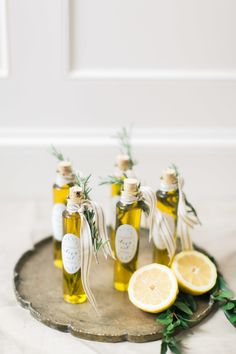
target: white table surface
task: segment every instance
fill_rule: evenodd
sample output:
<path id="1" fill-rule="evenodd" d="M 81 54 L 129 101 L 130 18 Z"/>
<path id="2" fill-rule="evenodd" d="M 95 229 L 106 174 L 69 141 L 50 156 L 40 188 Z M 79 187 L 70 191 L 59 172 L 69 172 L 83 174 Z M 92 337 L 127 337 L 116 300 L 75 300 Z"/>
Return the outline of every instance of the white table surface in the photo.
<path id="1" fill-rule="evenodd" d="M 17 354 L 22 353 L 26 354 L 77 353 L 87 354 L 98 353 L 108 353 L 117 354 L 121 353 L 136 354 L 141 353 L 158 354 L 160 350 L 160 341 L 138 344 L 125 342 L 113 344 L 87 341 L 76 338 L 68 334 L 57 331 L 45 326 L 33 318 L 28 311 L 22 308 L 17 304 L 13 290 L 13 267 L 22 253 L 31 248 L 33 244 L 50 233 L 51 228 L 50 221 L 50 203 L 18 202 L 9 201 L 0 205 L 0 225 L 1 229 L 0 248 L 0 354 Z M 203 226 L 194 233 L 194 241 L 207 249 L 216 258 L 225 277 L 230 285 L 231 289 L 236 292 L 236 201 L 226 201 L 207 201 L 202 205 L 200 214 Z M 232 325 L 227 321 L 220 310 L 191 331 L 185 332 L 184 337 L 185 353 L 208 354 L 235 353 L 236 332 Z"/>

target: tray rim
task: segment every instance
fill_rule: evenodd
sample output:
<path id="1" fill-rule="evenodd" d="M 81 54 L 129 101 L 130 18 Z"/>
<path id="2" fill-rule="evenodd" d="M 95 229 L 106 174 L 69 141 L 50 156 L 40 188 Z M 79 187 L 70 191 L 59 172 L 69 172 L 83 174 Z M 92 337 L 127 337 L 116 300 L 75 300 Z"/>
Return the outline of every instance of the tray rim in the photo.
<path id="1" fill-rule="evenodd" d="M 138 334 L 134 335 L 128 333 L 128 331 L 118 335 L 109 335 L 109 337 L 105 335 L 101 334 L 88 333 L 88 331 L 80 330 L 74 328 L 70 323 L 66 324 L 59 323 L 54 320 L 43 318 L 37 310 L 33 307 L 32 303 L 21 296 L 18 290 L 18 288 L 20 281 L 20 268 L 24 265 L 25 261 L 38 251 L 40 247 L 52 241 L 53 237 L 54 236 L 50 235 L 42 239 L 33 245 L 33 247 L 22 254 L 15 265 L 14 269 L 13 286 L 17 302 L 25 309 L 29 310 L 31 316 L 48 327 L 58 330 L 62 332 L 69 333 L 74 336 L 83 339 L 101 342 L 113 343 L 127 341 L 127 342 L 142 343 L 159 340 L 163 337 L 160 332 L 155 331 L 152 333 L 145 335 Z M 214 301 L 209 301 L 208 307 L 201 314 L 201 318 L 196 318 L 195 323 L 190 325 L 190 328 L 193 328 L 206 319 L 209 315 L 214 313 L 218 307 Z M 186 330 L 177 330 L 176 334 L 184 332 Z M 203 250 L 196 246 L 195 246 L 196 249 Z M 204 254 L 208 254 L 204 249 Z"/>

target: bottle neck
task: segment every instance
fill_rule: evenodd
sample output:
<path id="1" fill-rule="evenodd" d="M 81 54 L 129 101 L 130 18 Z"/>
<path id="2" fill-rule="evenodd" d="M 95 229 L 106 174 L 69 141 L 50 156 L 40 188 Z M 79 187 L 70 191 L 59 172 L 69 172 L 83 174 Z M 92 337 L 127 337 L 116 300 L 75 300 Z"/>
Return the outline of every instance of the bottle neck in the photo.
<path id="1" fill-rule="evenodd" d="M 75 176 L 72 174 L 64 176 L 61 174 L 57 172 L 56 179 L 56 180 L 55 184 L 60 187 L 63 187 L 64 185 L 73 184 L 75 181 Z"/>
<path id="2" fill-rule="evenodd" d="M 80 201 L 72 201 L 69 197 L 67 200 L 67 205 L 66 210 L 67 210 L 69 214 L 79 213 L 83 213 L 84 211 L 84 206 L 82 202 Z"/>
<path id="3" fill-rule="evenodd" d="M 165 181 L 161 180 L 160 185 L 160 190 L 163 192 L 167 192 L 174 191 L 178 189 L 178 184 L 177 182 L 172 184 L 166 183 Z"/>
<path id="4" fill-rule="evenodd" d="M 125 191 L 122 191 L 121 193 L 120 202 L 124 205 L 129 205 L 134 203 L 138 201 L 138 197 L 137 194 L 132 194 Z"/>

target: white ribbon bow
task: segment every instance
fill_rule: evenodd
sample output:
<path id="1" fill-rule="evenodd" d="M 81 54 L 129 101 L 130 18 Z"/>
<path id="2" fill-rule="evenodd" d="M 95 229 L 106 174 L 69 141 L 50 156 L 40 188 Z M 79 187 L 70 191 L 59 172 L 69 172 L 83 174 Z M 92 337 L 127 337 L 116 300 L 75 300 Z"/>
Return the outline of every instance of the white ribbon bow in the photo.
<path id="1" fill-rule="evenodd" d="M 168 256 L 170 260 L 170 264 L 175 254 L 176 248 L 176 246 L 175 235 L 171 229 L 168 221 L 164 214 L 163 214 L 158 208 L 156 212 L 157 216 L 157 237 L 159 237 L 167 250 Z"/>
<path id="2" fill-rule="evenodd" d="M 93 247 L 91 231 L 89 224 L 84 214 L 84 210 L 85 206 L 94 211 L 95 224 L 97 228 L 99 241 L 101 242 L 101 247 L 103 251 L 105 258 L 109 256 L 113 257 L 113 255 L 110 245 L 106 227 L 104 214 L 101 206 L 94 202 L 89 200 L 85 200 L 82 204 L 72 204 L 68 199 L 67 209 L 70 214 L 76 212 L 80 213 L 81 221 L 80 233 L 81 255 L 81 278 L 83 287 L 89 301 L 97 313 L 98 314 L 97 304 L 94 296 L 91 290 L 90 286 L 89 277 L 93 251 Z"/>
<path id="3" fill-rule="evenodd" d="M 149 208 L 149 213 L 147 214 L 146 215 L 149 225 L 149 242 L 153 237 L 155 225 L 156 207 L 156 197 L 154 191 L 148 186 L 141 186 L 140 188 L 141 194 L 141 198 Z"/>
<path id="4" fill-rule="evenodd" d="M 158 210 L 156 206 L 157 202 L 156 195 L 150 187 L 146 186 L 140 188 L 143 198 L 143 199 L 148 206 L 150 211 L 148 216 L 149 224 L 149 241 L 154 237 L 154 233 L 157 233 L 156 237 L 160 237 L 166 248 L 170 259 L 172 259 L 175 253 L 176 246 L 175 243 L 174 236 L 171 231 L 168 222 L 163 214 Z"/>
<path id="5" fill-rule="evenodd" d="M 178 207 L 178 215 L 177 232 L 180 238 L 183 251 L 184 250 L 192 250 L 193 248 L 193 244 L 190 236 L 189 229 L 194 227 L 196 225 L 200 225 L 200 222 L 198 218 L 195 214 L 191 213 L 189 208 L 186 203 L 186 200 L 184 192 L 183 193 L 184 180 L 182 176 L 179 176 L 178 179 L 179 198 Z"/>

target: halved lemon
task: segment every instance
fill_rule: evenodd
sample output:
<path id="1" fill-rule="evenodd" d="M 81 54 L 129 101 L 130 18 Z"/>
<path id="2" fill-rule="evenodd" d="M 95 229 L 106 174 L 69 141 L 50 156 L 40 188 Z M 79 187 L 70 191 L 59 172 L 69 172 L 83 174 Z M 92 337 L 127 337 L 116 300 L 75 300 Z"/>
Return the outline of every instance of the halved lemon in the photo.
<path id="1" fill-rule="evenodd" d="M 216 268 L 214 264 L 207 256 L 200 252 L 196 251 L 183 251 L 176 255 L 173 260 L 171 267 L 174 272 L 176 276 L 180 287 L 184 292 L 189 293 L 193 295 L 200 295 L 205 293 L 212 289 L 216 282 L 217 276 L 217 272 Z"/>
<path id="2" fill-rule="evenodd" d="M 129 283 L 128 291 L 129 299 L 135 306 L 144 311 L 152 313 L 158 313 L 165 310 L 173 304 L 175 300 L 178 293 L 178 284 L 175 276 L 172 270 L 166 266 L 157 263 L 153 263 L 142 267 L 135 272 L 132 276 Z"/>

